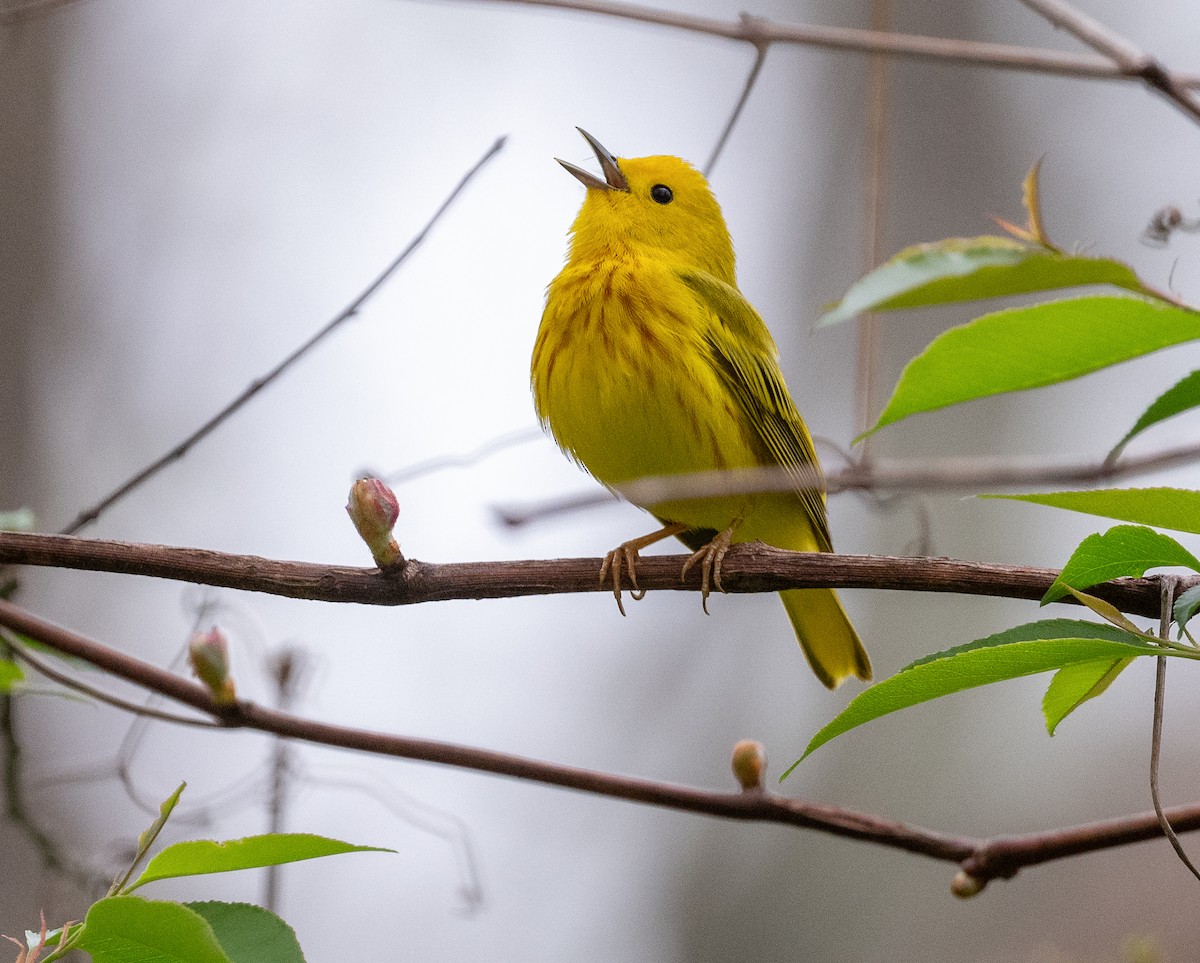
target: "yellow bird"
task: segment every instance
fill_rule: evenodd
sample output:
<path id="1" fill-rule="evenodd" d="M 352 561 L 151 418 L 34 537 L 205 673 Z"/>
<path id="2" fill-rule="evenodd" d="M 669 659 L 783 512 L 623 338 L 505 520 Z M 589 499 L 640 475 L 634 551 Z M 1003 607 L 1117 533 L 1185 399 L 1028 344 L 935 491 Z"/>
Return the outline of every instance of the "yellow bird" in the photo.
<path id="1" fill-rule="evenodd" d="M 624 543 L 608 554 L 600 573 L 601 584 L 610 581 L 619 606 L 623 567 L 637 597 L 636 564 L 638 550 L 672 535 L 696 551 L 683 568 L 701 565 L 704 599 L 711 584 L 721 590 L 720 565 L 729 544 L 757 540 L 788 550 L 832 552 L 825 510 L 825 491 L 812 439 L 790 396 L 777 362 L 778 352 L 765 323 L 736 287 L 733 245 L 719 207 L 703 175 L 678 157 L 617 158 L 581 129 L 598 159 L 604 179 L 559 159 L 559 163 L 588 189 L 574 225 L 567 264 L 551 283 L 532 358 L 531 380 L 537 414 L 561 448 L 602 483 L 613 488 L 642 477 L 768 466 L 797 470 L 793 492 L 668 500 L 642 506 L 663 522 L 663 529 Z M 869 680 L 872 666 L 833 589 L 795 589 L 780 593 L 800 644 L 817 677 L 831 689 L 851 676 Z"/>

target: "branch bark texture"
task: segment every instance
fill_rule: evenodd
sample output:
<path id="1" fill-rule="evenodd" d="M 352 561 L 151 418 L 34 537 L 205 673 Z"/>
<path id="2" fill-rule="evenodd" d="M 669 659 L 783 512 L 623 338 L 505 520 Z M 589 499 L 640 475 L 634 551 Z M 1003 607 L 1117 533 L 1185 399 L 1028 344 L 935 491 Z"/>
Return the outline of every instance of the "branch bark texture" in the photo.
<path id="1" fill-rule="evenodd" d="M 0 562 L 154 577 L 310 600 L 381 605 L 402 605 L 454 599 L 488 599 L 611 590 L 598 579 L 601 561 L 597 558 L 450 563 L 430 563 L 411 559 L 391 570 L 284 561 L 201 549 L 40 534 L 0 532 Z M 754 542 L 734 546 L 723 561 L 722 580 L 729 593 L 749 593 L 808 587 L 883 589 L 1040 599 L 1059 573 L 1053 569 L 925 557 L 899 557 L 789 552 Z M 1089 590 L 1129 614 L 1158 617 L 1160 588 L 1154 579 L 1117 579 Z M 653 590 L 700 591 L 700 575 L 694 571 L 681 580 L 680 572 L 687 555 L 645 556 L 638 561 L 639 586 Z"/>

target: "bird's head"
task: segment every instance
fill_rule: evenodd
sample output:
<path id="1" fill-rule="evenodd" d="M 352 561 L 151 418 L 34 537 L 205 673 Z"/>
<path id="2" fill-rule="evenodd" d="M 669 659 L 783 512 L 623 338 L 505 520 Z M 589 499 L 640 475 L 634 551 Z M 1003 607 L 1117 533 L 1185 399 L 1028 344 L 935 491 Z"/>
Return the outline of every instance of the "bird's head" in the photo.
<path id="1" fill-rule="evenodd" d="M 719 206 L 704 176 L 689 163 L 673 155 L 618 159 L 587 132 L 579 130 L 597 155 L 604 179 L 563 160 L 558 162 L 588 188 L 585 200 L 573 226 L 571 257 L 602 259 L 626 249 L 635 253 L 656 250 L 673 263 L 701 269 L 728 283 L 735 284 L 735 261 L 732 242 Z"/>

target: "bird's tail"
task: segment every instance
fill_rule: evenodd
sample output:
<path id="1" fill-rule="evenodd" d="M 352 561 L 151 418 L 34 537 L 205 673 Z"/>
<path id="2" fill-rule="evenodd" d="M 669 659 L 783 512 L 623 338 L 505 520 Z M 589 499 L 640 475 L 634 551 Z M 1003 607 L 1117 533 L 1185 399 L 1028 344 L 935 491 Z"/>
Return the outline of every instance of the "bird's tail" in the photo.
<path id="1" fill-rule="evenodd" d="M 792 589 L 780 593 L 802 649 L 817 677 L 829 688 L 835 688 L 852 675 L 863 680 L 870 680 L 872 673 L 869 658 L 862 643 L 847 616 L 835 591 L 831 589 Z"/>

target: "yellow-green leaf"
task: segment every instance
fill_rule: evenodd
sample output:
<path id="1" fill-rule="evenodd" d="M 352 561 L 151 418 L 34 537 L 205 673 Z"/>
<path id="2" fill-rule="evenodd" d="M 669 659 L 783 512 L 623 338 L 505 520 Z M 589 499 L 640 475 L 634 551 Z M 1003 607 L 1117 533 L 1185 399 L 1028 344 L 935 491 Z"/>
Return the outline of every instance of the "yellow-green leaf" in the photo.
<path id="1" fill-rule="evenodd" d="M 1147 656 L 1200 657 L 1200 651 L 1193 656 L 1178 649 L 1169 650 L 1108 626 L 1074 620 L 1056 619 L 1027 624 L 917 660 L 897 674 L 864 690 L 836 717 L 812 738 L 800 759 L 783 774 L 785 778 L 803 758 L 833 738 L 881 716 L 946 695 L 987 684 L 1058 669 L 1071 664 Z"/>
<path id="2" fill-rule="evenodd" d="M 1152 568 L 1181 565 L 1200 573 L 1200 560 L 1171 537 L 1143 526 L 1123 525 L 1114 527 L 1102 534 L 1090 535 L 1076 548 L 1061 573 L 1042 598 L 1042 605 L 1066 596 L 1069 589 L 1083 590 L 1102 582 L 1121 577 L 1139 577 Z"/>
<path id="3" fill-rule="evenodd" d="M 1160 487 L 1156 488 L 1103 489 L 1085 491 L 1021 494 L 986 494 L 979 497 L 1022 501 L 1129 522 L 1186 532 L 1200 534 L 1200 491 Z"/>
<path id="4" fill-rule="evenodd" d="M 1132 657 L 1120 659 L 1078 663 L 1060 668 L 1055 674 L 1043 698 L 1042 706 L 1048 733 L 1053 736 L 1059 723 L 1084 702 L 1101 695 L 1132 661 Z"/>
<path id="5" fill-rule="evenodd" d="M 911 415 L 1003 393 L 1034 388 L 1066 381 L 1164 348 L 1200 338 L 1200 313 L 1161 302 L 1129 297 L 1085 297 L 999 311 L 945 332 L 908 364 L 882 414 L 867 435 Z"/>
<path id="6" fill-rule="evenodd" d="M 830 306 L 817 326 L 833 325 L 866 311 L 878 311 L 972 301 L 1027 293 L 1106 284 L 1141 294 L 1150 294 L 1131 267 L 1115 260 L 1064 254 L 1039 245 L 1004 237 L 987 235 L 971 238 L 954 238 L 908 247 L 851 285 L 841 300 Z"/>
<path id="7" fill-rule="evenodd" d="M 1176 415 L 1200 406 L 1200 371 L 1195 371 L 1188 375 L 1161 395 L 1143 412 L 1134 425 L 1114 447 L 1108 456 L 1109 461 L 1115 459 L 1135 436 L 1156 424 Z"/>

